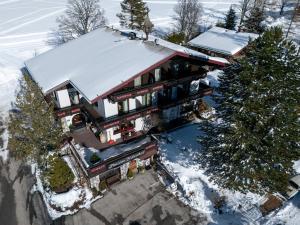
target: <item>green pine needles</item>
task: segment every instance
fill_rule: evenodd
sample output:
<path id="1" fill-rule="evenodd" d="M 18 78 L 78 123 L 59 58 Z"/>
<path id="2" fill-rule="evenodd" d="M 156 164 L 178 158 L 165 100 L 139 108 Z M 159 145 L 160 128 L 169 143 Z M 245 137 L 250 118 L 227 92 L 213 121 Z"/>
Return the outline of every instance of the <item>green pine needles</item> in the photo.
<path id="1" fill-rule="evenodd" d="M 123 0 L 121 3 L 121 13 L 117 14 L 117 16 L 120 20 L 120 24 L 122 27 L 126 27 L 131 29 L 142 30 L 145 21 L 146 15 L 147 15 L 149 10 L 145 3 L 141 0 Z"/>
<path id="2" fill-rule="evenodd" d="M 299 116 L 300 94 L 299 90 L 300 84 L 300 62 L 299 51 L 292 41 L 283 38 L 283 34 L 280 28 L 275 27 L 269 29 L 251 45 L 244 58 L 239 60 L 237 66 L 232 66 L 226 69 L 220 79 L 220 86 L 214 98 L 217 104 L 217 119 L 213 121 L 206 121 L 203 125 L 204 136 L 200 141 L 204 150 L 201 159 L 203 165 L 207 166 L 207 170 L 213 181 L 223 187 L 244 192 L 251 191 L 260 193 L 282 191 L 286 188 L 290 176 L 294 174 L 293 161 L 300 159 Z"/>
<path id="3" fill-rule="evenodd" d="M 63 159 L 56 155 L 51 156 L 47 157 L 48 166 L 43 175 L 44 175 L 44 179 L 51 190 L 59 193 L 60 192 L 64 192 L 68 190 L 72 185 L 75 177 L 72 171 L 68 165 Z"/>
<path id="4" fill-rule="evenodd" d="M 48 104 L 45 100 L 42 92 L 38 85 L 34 82 L 28 74 L 25 74 L 20 80 L 20 84 L 19 91 L 16 98 L 16 101 L 10 114 L 10 120 L 8 125 L 9 137 L 9 149 L 15 158 L 26 160 L 30 159 L 36 162 L 41 166 L 45 163 L 44 157 L 50 152 L 57 149 L 62 139 L 62 131 L 60 123 L 54 119 L 53 106 Z"/>

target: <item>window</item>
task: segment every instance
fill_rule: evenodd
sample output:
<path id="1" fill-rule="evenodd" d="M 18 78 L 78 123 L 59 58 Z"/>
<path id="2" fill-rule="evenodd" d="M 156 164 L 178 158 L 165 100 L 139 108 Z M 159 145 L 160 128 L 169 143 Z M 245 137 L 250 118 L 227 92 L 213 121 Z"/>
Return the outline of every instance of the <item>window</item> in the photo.
<path id="1" fill-rule="evenodd" d="M 148 84 L 152 84 L 155 83 L 155 76 L 151 73 L 150 72 L 148 80 Z"/>
<path id="2" fill-rule="evenodd" d="M 118 110 L 119 114 L 127 113 L 129 110 L 129 104 L 128 99 L 125 100 L 121 102 L 118 102 Z"/>
<path id="3" fill-rule="evenodd" d="M 142 86 L 141 85 L 141 76 L 140 76 L 134 79 L 134 87 Z"/>
<path id="4" fill-rule="evenodd" d="M 143 106 L 147 106 L 151 105 L 151 94 L 149 93 L 142 96 L 142 104 Z"/>
<path id="5" fill-rule="evenodd" d="M 155 82 L 157 82 L 161 80 L 161 72 L 160 68 L 156 69 L 155 70 Z"/>

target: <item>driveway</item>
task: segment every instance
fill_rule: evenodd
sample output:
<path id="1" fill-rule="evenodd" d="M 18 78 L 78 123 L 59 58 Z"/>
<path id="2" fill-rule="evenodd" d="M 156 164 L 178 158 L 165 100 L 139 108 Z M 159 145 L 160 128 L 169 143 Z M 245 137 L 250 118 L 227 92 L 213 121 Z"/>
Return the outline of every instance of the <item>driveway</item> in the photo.
<path id="1" fill-rule="evenodd" d="M 50 224 L 51 220 L 49 217 L 41 197 L 36 191 L 33 195 L 29 192 L 31 188 L 34 183 L 34 179 L 31 173 L 30 167 L 24 165 L 18 161 L 11 159 L 9 162 L 3 163 L 0 157 L 0 225 L 33 225 Z"/>
<path id="2" fill-rule="evenodd" d="M 137 175 L 133 180 L 120 183 L 113 186 L 110 191 L 106 193 L 104 197 L 93 204 L 90 209 L 84 209 L 72 216 L 63 217 L 53 222 L 53 224 L 58 225 L 126 225 L 194 225 L 207 224 L 206 217 L 202 214 L 191 209 L 183 204 L 166 191 L 162 184 L 158 181 L 157 176 L 151 169 L 144 174 Z"/>

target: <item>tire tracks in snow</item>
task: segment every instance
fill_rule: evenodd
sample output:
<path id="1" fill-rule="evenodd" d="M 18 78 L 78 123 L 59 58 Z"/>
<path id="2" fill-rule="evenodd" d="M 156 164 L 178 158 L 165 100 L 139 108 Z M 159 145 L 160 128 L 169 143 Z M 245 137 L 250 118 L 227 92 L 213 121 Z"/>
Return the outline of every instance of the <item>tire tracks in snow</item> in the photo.
<path id="1" fill-rule="evenodd" d="M 23 27 L 28 25 L 39 21 L 52 16 L 56 14 L 58 14 L 64 11 L 66 9 L 62 8 L 64 9 L 59 9 L 50 13 L 44 15 L 33 19 L 29 21 L 22 23 L 18 25 L 2 31 L 1 30 L 0 35 L 4 35 L 8 33 L 16 30 Z"/>
<path id="2" fill-rule="evenodd" d="M 6 1 L 0 2 L 0 5 L 4 5 L 13 3 L 21 1 L 19 0 L 8 0 Z"/>

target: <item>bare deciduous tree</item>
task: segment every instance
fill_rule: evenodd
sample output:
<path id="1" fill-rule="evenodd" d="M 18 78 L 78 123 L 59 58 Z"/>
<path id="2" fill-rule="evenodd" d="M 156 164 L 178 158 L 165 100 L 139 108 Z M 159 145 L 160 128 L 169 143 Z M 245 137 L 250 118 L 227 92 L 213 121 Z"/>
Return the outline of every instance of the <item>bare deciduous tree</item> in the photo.
<path id="1" fill-rule="evenodd" d="M 177 31 L 180 33 L 184 33 L 185 35 L 185 41 L 187 41 L 192 38 L 193 34 L 197 31 L 198 27 L 198 23 L 201 17 L 202 11 L 202 6 L 199 0 L 178 0 L 178 4 L 175 6 L 174 10 L 176 14 L 173 19 L 176 21 L 175 27 L 176 26 Z"/>
<path id="2" fill-rule="evenodd" d="M 253 5 L 253 0 L 241 0 L 240 3 L 239 8 L 241 13 L 240 14 L 240 21 L 238 26 L 238 30 L 240 31 L 245 19 L 246 14 L 250 11 Z"/>
<path id="3" fill-rule="evenodd" d="M 52 32 L 48 44 L 56 46 L 65 43 L 89 32 L 105 25 L 106 20 L 104 16 L 104 11 L 99 4 L 99 0 L 69 0 L 68 2 L 67 9 L 64 15 L 57 18 L 58 28 Z"/>
<path id="4" fill-rule="evenodd" d="M 289 0 L 279 0 L 280 8 L 280 15 L 283 15 L 284 9 L 287 4 L 288 4 Z"/>
<path id="5" fill-rule="evenodd" d="M 288 37 L 290 32 L 291 32 L 291 30 L 293 22 L 300 21 L 300 0 L 296 0 L 298 1 L 296 2 L 293 10 L 292 15 L 288 28 L 286 35 L 286 37 Z"/>

